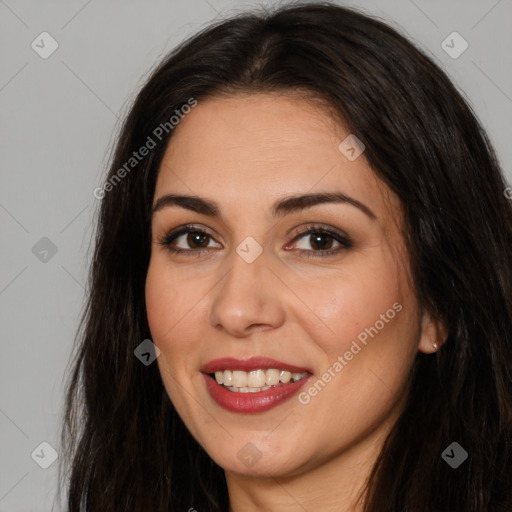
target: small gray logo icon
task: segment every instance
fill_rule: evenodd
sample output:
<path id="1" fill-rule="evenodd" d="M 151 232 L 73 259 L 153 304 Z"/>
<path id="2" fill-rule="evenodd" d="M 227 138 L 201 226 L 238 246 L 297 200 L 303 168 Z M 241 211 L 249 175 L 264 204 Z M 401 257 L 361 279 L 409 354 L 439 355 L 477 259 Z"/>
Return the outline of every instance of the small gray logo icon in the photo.
<path id="1" fill-rule="evenodd" d="M 441 456 L 445 462 L 451 466 L 454 469 L 458 468 L 468 457 L 468 454 L 461 445 L 456 442 L 453 442 L 442 452 Z"/>
<path id="2" fill-rule="evenodd" d="M 442 49 L 453 59 L 457 59 L 466 51 L 469 46 L 468 42 L 461 36 L 462 35 L 455 31 L 450 33 L 441 44 Z"/>
<path id="3" fill-rule="evenodd" d="M 32 459 L 38 464 L 41 468 L 46 469 L 52 465 L 58 457 L 58 453 L 48 442 L 44 441 L 35 448 L 31 454 Z"/>
<path id="4" fill-rule="evenodd" d="M 32 252 L 41 262 L 46 263 L 57 253 L 57 246 L 50 240 L 46 237 L 42 237 L 32 248 Z"/>
<path id="5" fill-rule="evenodd" d="M 237 254 L 243 258 L 247 263 L 252 263 L 263 251 L 263 249 L 257 241 L 252 237 L 248 236 L 237 246 L 236 250 Z"/>
<path id="6" fill-rule="evenodd" d="M 237 456 L 246 466 L 251 467 L 258 462 L 262 458 L 262 454 L 256 446 L 249 442 L 238 451 Z"/>
<path id="7" fill-rule="evenodd" d="M 366 147 L 362 141 L 352 133 L 339 144 L 338 149 L 348 160 L 353 161 L 357 159 L 364 151 Z"/>
<path id="8" fill-rule="evenodd" d="M 142 343 L 138 345 L 134 351 L 134 355 L 146 366 L 148 366 L 153 363 L 160 354 L 160 351 L 158 347 L 156 347 L 152 341 L 146 338 Z"/>
<path id="9" fill-rule="evenodd" d="M 48 32 L 44 31 L 34 39 L 31 44 L 32 49 L 43 59 L 49 58 L 57 49 L 59 44 Z"/>

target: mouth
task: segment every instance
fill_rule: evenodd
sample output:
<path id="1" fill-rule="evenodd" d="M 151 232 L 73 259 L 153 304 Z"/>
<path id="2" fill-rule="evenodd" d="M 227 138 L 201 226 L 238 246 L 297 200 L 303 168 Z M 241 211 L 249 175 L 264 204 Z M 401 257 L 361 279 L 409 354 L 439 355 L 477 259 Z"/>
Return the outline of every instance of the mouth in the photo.
<path id="1" fill-rule="evenodd" d="M 220 370 L 207 374 L 220 385 L 232 392 L 249 393 L 256 393 L 269 389 L 285 385 L 291 382 L 297 382 L 312 374 L 308 372 L 292 372 L 275 368 L 265 369 L 261 368 L 248 372 L 241 370 Z"/>
<path id="2" fill-rule="evenodd" d="M 263 357 L 255 357 L 244 360 L 229 358 L 216 359 L 204 365 L 202 371 L 207 389 L 213 399 L 222 407 L 232 412 L 247 413 L 263 412 L 282 403 L 296 393 L 313 374 L 311 370 L 272 359 Z"/>

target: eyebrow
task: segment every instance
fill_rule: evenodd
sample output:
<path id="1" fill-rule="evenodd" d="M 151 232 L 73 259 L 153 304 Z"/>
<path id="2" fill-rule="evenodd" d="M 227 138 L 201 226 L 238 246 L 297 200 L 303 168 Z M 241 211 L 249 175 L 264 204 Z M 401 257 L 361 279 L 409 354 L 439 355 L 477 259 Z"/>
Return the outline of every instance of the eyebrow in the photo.
<path id="1" fill-rule="evenodd" d="M 339 203 L 351 205 L 357 208 L 363 212 L 374 221 L 377 218 L 373 211 L 363 203 L 341 192 L 327 192 L 323 193 L 308 194 L 292 196 L 279 200 L 272 205 L 272 217 L 279 218 L 291 213 L 299 211 L 322 204 L 331 203 Z M 153 206 L 152 212 L 153 214 L 167 207 L 177 206 L 201 214 L 217 218 L 221 217 L 220 207 L 215 201 L 197 196 L 187 195 L 167 194 L 160 197 Z"/>

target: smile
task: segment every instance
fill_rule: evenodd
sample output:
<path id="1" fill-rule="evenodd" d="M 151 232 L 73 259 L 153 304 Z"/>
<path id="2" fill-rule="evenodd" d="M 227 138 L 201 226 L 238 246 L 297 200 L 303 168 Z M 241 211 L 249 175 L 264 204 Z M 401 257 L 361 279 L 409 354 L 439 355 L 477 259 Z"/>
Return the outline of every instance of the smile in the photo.
<path id="1" fill-rule="evenodd" d="M 223 386 L 232 392 L 253 393 L 267 390 L 273 387 L 281 386 L 287 384 L 291 381 L 295 382 L 300 380 L 307 376 L 308 372 L 293 373 L 289 371 L 270 368 L 272 369 L 259 369 L 248 372 L 240 370 L 220 370 L 210 375 L 215 378 L 217 383 Z"/>
<path id="2" fill-rule="evenodd" d="M 310 369 L 263 356 L 256 356 L 248 359 L 237 359 L 230 357 L 219 358 L 206 363 L 201 369 L 207 390 L 214 401 L 223 408 L 232 412 L 243 413 L 256 413 L 266 411 L 286 401 L 298 392 L 313 375 Z"/>

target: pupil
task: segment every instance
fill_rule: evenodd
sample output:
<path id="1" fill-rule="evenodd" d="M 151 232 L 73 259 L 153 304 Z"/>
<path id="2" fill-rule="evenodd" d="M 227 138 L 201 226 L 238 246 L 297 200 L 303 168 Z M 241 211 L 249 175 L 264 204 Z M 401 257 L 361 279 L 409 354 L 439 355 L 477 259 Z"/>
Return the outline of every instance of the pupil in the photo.
<path id="1" fill-rule="evenodd" d="M 326 243 L 322 244 L 321 242 L 318 244 L 318 240 L 320 239 L 330 238 L 330 236 L 325 234 L 315 234 L 310 236 L 314 237 L 313 238 L 313 246 L 318 245 L 319 245 L 321 246 L 317 248 L 319 249 L 323 248 L 323 249 L 327 248 L 325 247 Z"/>
<path id="2" fill-rule="evenodd" d="M 205 243 L 207 239 L 207 235 L 206 235 L 202 233 L 197 232 L 193 233 L 190 233 L 188 237 L 188 242 L 192 245 L 196 244 L 197 239 L 203 239 L 203 243 L 199 242 L 199 246 L 204 248 L 207 244 L 207 242 L 205 246 Z"/>

